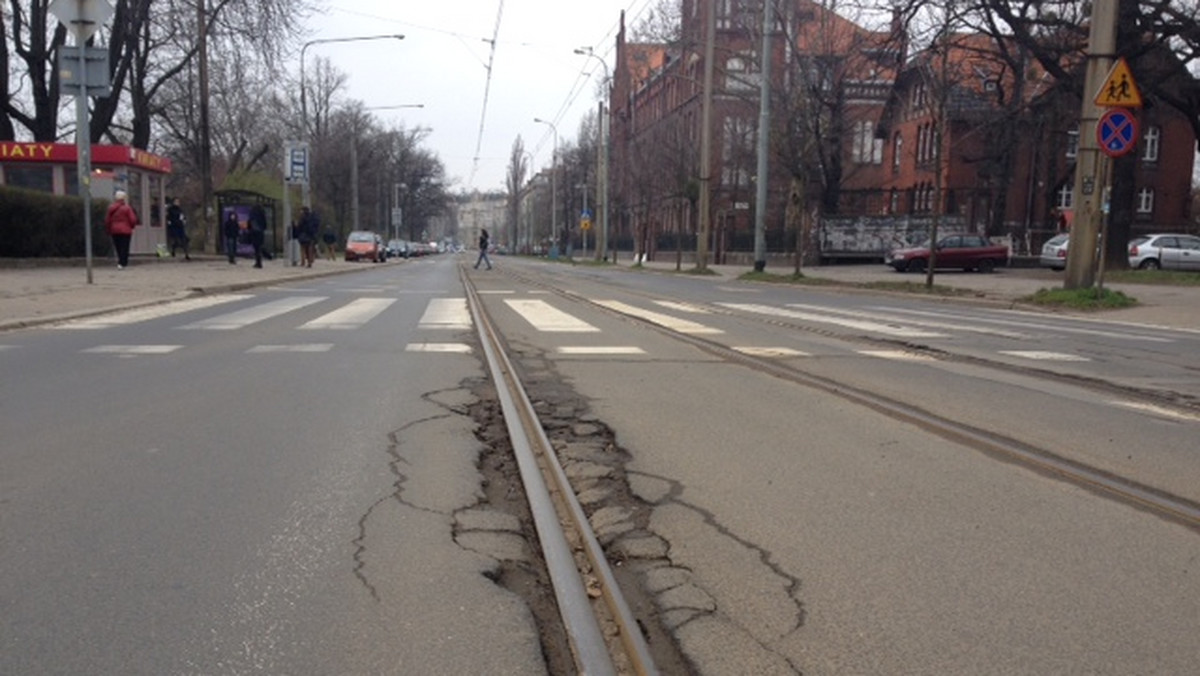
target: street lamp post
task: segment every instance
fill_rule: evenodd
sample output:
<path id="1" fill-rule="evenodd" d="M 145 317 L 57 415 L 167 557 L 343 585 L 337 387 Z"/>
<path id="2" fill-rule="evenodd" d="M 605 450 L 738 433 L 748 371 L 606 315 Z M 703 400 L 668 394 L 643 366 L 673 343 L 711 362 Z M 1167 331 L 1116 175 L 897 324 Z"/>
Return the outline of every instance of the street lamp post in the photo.
<path id="1" fill-rule="evenodd" d="M 609 185 L 610 139 L 606 102 L 602 100 L 600 105 L 601 115 L 599 122 L 600 128 L 602 149 L 601 190 L 601 231 L 596 251 L 598 259 L 607 260 L 608 254 L 609 222 Z M 611 81 L 608 66 L 604 59 L 595 54 L 591 47 L 582 47 L 574 50 L 575 54 L 587 56 L 598 60 L 604 69 L 605 79 L 605 92 L 608 93 Z"/>
<path id="2" fill-rule="evenodd" d="M 380 35 L 317 39 L 307 41 L 303 45 L 301 51 L 301 81 L 302 133 L 306 140 L 311 137 L 308 129 L 306 71 L 306 52 L 309 47 L 318 44 L 389 39 L 403 40 L 405 35 L 395 34 Z M 311 206 L 309 183 L 305 182 L 303 188 L 303 206 Z"/>
<path id="3" fill-rule="evenodd" d="M 558 219 L 557 204 L 557 190 L 556 186 L 558 133 L 556 127 L 552 122 L 538 118 L 534 118 L 534 122 L 548 125 L 552 129 L 554 142 L 552 154 L 552 167 L 551 180 L 552 202 L 552 223 L 553 237 L 557 239 L 560 236 L 557 223 Z M 567 256 L 570 257 L 569 248 L 570 244 L 568 239 L 567 246 Z"/>

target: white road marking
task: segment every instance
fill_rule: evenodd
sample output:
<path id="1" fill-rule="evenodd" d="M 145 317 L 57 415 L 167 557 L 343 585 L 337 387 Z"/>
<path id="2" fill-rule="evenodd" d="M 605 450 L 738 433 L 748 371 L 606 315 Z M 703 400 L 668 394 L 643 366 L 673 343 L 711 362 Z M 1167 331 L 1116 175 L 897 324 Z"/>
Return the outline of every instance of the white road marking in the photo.
<path id="1" fill-rule="evenodd" d="M 1033 360 L 1050 361 L 1077 362 L 1087 362 L 1092 360 L 1088 358 L 1072 354 L 1047 351 L 1037 351 L 1003 350 L 999 353 Z"/>
<path id="2" fill-rule="evenodd" d="M 1158 405 L 1129 401 L 1112 401 L 1108 403 L 1118 406 L 1132 409 L 1154 415 L 1182 421 L 1192 422 L 1196 422 L 1200 421 L 1200 415 L 1169 409 Z"/>
<path id="3" fill-rule="evenodd" d="M 467 303 L 465 298 L 436 298 L 430 300 L 425 312 L 417 326 L 422 329 L 448 329 L 461 330 L 471 328 L 472 322 Z"/>
<path id="4" fill-rule="evenodd" d="M 964 322 L 987 323 L 1008 326 L 1014 326 L 1026 330 L 1036 330 L 1048 332 L 1103 336 L 1109 338 L 1160 343 L 1173 343 L 1173 339 L 1141 334 L 1123 333 L 1110 330 L 1102 330 L 1078 328 L 1056 324 L 1048 324 L 1037 322 L 1043 317 L 1035 313 L 1027 313 L 1011 310 L 1005 313 L 1026 318 L 1017 320 L 1000 319 L 983 316 L 967 315 L 944 312 L 938 313 L 898 308 L 887 308 L 891 311 L 907 315 L 930 316 L 960 320 Z M 1062 321 L 1086 321 L 1063 316 Z"/>
<path id="5" fill-rule="evenodd" d="M 299 329 L 333 329 L 346 330 L 359 328 L 391 306 L 397 299 L 383 298 L 360 298 L 352 301 L 346 305 L 300 326 Z"/>
<path id="6" fill-rule="evenodd" d="M 645 351 L 638 347 L 634 346 L 566 346 L 558 348 L 557 353 L 564 355 L 624 355 L 645 354 Z"/>
<path id="7" fill-rule="evenodd" d="M 253 297 L 242 293 L 189 299 L 123 311 L 90 318 L 83 318 L 54 325 L 54 329 L 89 330 L 101 329 L 130 324 L 215 306 L 234 301 Z"/>
<path id="8" fill-rule="evenodd" d="M 411 343 L 406 345 L 406 351 L 411 352 L 453 353 L 471 353 L 472 349 L 469 345 L 462 343 Z"/>
<path id="9" fill-rule="evenodd" d="M 182 345 L 101 345 L 82 350 L 83 353 L 127 355 L 155 355 L 168 354 L 183 347 Z"/>
<path id="10" fill-rule="evenodd" d="M 871 357 L 891 360 L 920 362 L 935 361 L 934 357 L 924 354 L 901 350 L 859 350 L 858 354 Z"/>
<path id="11" fill-rule="evenodd" d="M 594 303 L 621 313 L 640 318 L 650 322 L 681 333 L 690 334 L 723 334 L 722 330 L 710 327 L 691 321 L 659 313 L 629 305 L 619 301 L 611 300 L 595 300 Z"/>
<path id="12" fill-rule="evenodd" d="M 696 314 L 711 314 L 711 311 L 703 307 L 690 303 L 661 300 L 655 300 L 656 304 L 669 309 L 682 312 Z"/>
<path id="13" fill-rule="evenodd" d="M 179 328 L 187 330 L 234 330 L 323 301 L 328 297 L 299 296 L 297 297 L 279 299 L 212 318 L 191 323 Z"/>
<path id="14" fill-rule="evenodd" d="M 0 345 L 0 351 L 4 351 L 12 349 L 15 349 L 20 346 L 14 345 Z"/>
<path id="15" fill-rule="evenodd" d="M 757 304 L 720 303 L 719 305 L 733 309 L 768 315 L 835 325 L 864 331 L 897 337 L 912 338 L 943 338 L 947 335 L 923 330 L 890 324 L 817 314 Z"/>
<path id="16" fill-rule="evenodd" d="M 574 333 L 599 332 L 598 328 L 560 310 L 541 300 L 510 299 L 505 301 L 509 306 L 539 331 L 548 332 L 570 332 Z"/>
<path id="17" fill-rule="evenodd" d="M 247 350 L 247 353 L 316 353 L 329 352 L 333 347 L 333 343 L 321 343 L 317 344 L 302 344 L 280 345 L 258 345 Z"/>
<path id="18" fill-rule="evenodd" d="M 863 312 L 853 311 L 830 307 L 800 304 L 789 304 L 787 307 L 810 311 L 826 312 L 864 319 L 887 322 L 903 323 L 935 329 L 961 332 L 978 333 L 1016 339 L 1029 339 L 1033 337 L 1029 334 L 975 325 L 966 321 L 951 322 L 923 320 L 886 313 Z"/>
<path id="19" fill-rule="evenodd" d="M 480 295 L 511 295 L 515 294 L 515 290 L 479 290 L 476 292 Z"/>
<path id="20" fill-rule="evenodd" d="M 785 347 L 769 347 L 735 346 L 731 348 L 746 355 L 761 357 L 781 358 L 788 357 L 804 357 L 811 356 L 809 353 Z"/>

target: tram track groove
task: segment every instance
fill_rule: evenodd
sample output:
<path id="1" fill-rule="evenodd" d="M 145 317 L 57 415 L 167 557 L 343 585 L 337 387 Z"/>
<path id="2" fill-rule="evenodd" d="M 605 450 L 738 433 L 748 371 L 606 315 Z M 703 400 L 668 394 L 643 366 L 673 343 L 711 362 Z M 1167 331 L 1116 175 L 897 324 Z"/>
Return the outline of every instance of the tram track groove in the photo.
<path id="1" fill-rule="evenodd" d="M 469 308 L 497 394 L 558 606 L 579 672 L 599 676 L 619 673 L 616 664 L 626 665 L 635 674 L 651 676 L 658 673 L 641 630 L 617 583 L 616 578 L 529 399 L 474 286 L 463 269 L 460 273 Z M 605 611 L 604 621 L 616 628 L 622 654 L 615 660 L 588 592 L 587 575 L 597 582 Z M 581 571 L 563 524 L 570 529 L 590 568 Z"/>

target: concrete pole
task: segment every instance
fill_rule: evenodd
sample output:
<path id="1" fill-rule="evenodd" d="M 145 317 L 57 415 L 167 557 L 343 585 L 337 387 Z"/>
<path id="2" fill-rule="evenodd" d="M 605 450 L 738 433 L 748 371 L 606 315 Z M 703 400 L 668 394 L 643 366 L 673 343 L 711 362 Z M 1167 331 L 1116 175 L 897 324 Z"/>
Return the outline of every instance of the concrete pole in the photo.
<path id="1" fill-rule="evenodd" d="M 717 2 L 707 2 L 707 21 L 704 58 L 703 93 L 701 120 L 701 152 L 699 178 L 700 182 L 699 203 L 699 230 L 696 249 L 696 268 L 700 271 L 707 271 L 708 241 L 708 233 L 710 228 L 711 208 L 711 150 L 714 54 Z"/>
<path id="2" fill-rule="evenodd" d="M 1073 192 L 1075 213 L 1071 231 L 1064 282 L 1064 289 L 1091 288 L 1095 280 L 1095 254 L 1100 223 L 1103 217 L 1102 206 L 1105 186 L 1100 172 L 1099 151 L 1095 131 L 1101 112 L 1094 100 L 1110 70 L 1116 50 L 1116 23 L 1118 0 L 1094 0 L 1092 10 L 1088 48 L 1089 54 L 1080 115 L 1078 152 Z"/>
<path id="3" fill-rule="evenodd" d="M 761 57 L 760 108 L 759 114 L 757 148 L 755 228 L 754 247 L 754 271 L 763 272 L 766 265 L 765 218 L 768 196 L 768 160 L 770 117 L 770 68 L 772 57 L 770 37 L 773 26 L 773 0 L 765 0 L 764 5 L 763 31 Z"/>

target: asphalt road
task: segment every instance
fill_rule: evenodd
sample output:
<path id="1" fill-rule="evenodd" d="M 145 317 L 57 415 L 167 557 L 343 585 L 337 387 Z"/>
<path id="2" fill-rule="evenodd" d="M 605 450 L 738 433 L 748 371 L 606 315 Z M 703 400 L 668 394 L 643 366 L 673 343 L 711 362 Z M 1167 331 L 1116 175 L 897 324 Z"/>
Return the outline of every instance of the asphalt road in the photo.
<path id="1" fill-rule="evenodd" d="M 731 279 L 648 274 L 500 258 L 494 271 L 467 271 L 540 400 L 563 388 L 578 396 L 628 456 L 623 477 L 640 502 L 602 512 L 604 523 L 628 521 L 641 546 L 620 542 L 623 558 L 698 674 L 840 673 L 1188 673 L 1199 660 L 1200 538 L 1187 527 L 823 390 L 796 384 L 659 331 L 656 325 L 915 406 L 1191 497 L 1200 483 L 1194 440 L 1199 423 L 1186 406 L 1147 407 L 1138 390 L 1195 394 L 1196 333 L 1155 323 L 1013 312 L 993 293 L 986 305 L 743 283 Z M 486 383 L 462 309 L 457 258 L 445 256 L 397 265 L 358 267 L 349 274 L 285 280 L 0 335 L 0 426 L 7 431 L 0 469 L 0 673 L 538 673 L 546 668 L 526 599 L 497 586 L 499 562 L 528 556 L 510 516 L 486 504 L 477 423 L 468 412 Z M 1153 354 L 1143 378 L 1131 372 L 1133 348 Z M 969 282 L 1008 284 L 1002 273 Z"/>
<path id="2" fill-rule="evenodd" d="M 359 673 L 536 673 L 543 667 L 538 642 L 523 602 L 485 578 L 497 565 L 487 555 L 454 544 L 460 512 L 481 507 L 474 422 L 463 410 L 474 397 L 463 383 L 480 375 L 472 354 L 410 351 L 409 344 L 460 343 L 469 336 L 463 328 L 422 329 L 421 319 L 433 299 L 462 297 L 452 265 L 381 268 L 208 300 L 221 302 L 180 312 L 180 304 L 156 306 L 142 322 L 118 315 L 92 321 L 7 334 L 0 352 L 0 380 L 7 384 L 0 424 L 7 431 L 0 470 L 0 674 Z"/>

